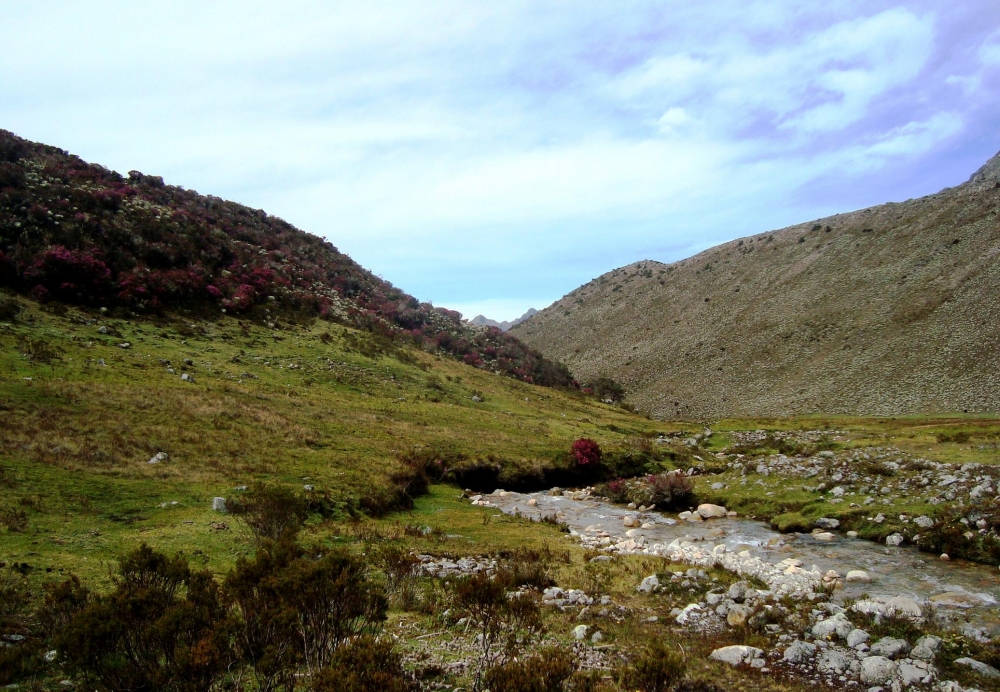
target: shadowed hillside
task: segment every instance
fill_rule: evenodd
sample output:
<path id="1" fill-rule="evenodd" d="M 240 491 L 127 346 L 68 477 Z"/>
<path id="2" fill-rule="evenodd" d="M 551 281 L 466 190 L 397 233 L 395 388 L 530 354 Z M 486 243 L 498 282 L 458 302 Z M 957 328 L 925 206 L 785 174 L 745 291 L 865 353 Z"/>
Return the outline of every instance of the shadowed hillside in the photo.
<path id="1" fill-rule="evenodd" d="M 963 184 L 923 198 L 838 215 L 730 242 L 669 266 L 646 260 L 612 271 L 579 288 L 512 331 L 551 358 L 563 359 L 581 382 L 606 374 L 625 385 L 630 403 L 659 417 L 790 415 L 814 412 L 886 415 L 934 411 L 1000 411 L 1000 159 L 998 155 Z"/>

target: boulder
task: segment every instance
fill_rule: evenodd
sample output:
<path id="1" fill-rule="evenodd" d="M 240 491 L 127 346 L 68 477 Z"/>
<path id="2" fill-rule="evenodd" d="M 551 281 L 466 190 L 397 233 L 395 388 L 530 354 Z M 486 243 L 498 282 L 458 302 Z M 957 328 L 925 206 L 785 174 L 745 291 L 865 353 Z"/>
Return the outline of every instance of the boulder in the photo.
<path id="1" fill-rule="evenodd" d="M 862 629 L 854 629 L 849 634 L 846 639 L 848 647 L 854 648 L 869 641 L 870 635 Z"/>
<path id="2" fill-rule="evenodd" d="M 704 519 L 719 518 L 723 518 L 727 516 L 727 512 L 726 508 L 718 505 L 704 503 L 698 506 L 696 511 L 699 516 Z"/>
<path id="3" fill-rule="evenodd" d="M 955 660 L 953 663 L 967 667 L 979 674 L 985 677 L 995 679 L 1000 678 L 1000 671 L 992 666 L 968 657 L 964 657 Z"/>
<path id="4" fill-rule="evenodd" d="M 823 517 L 815 520 L 814 524 L 818 527 L 829 530 L 837 529 L 840 525 L 840 521 L 836 519 Z"/>
<path id="5" fill-rule="evenodd" d="M 908 687 L 921 684 L 925 678 L 931 674 L 928 671 L 911 664 L 905 663 L 900 663 L 898 673 L 900 681 L 903 687 Z"/>
<path id="6" fill-rule="evenodd" d="M 827 639 L 835 637 L 842 639 L 846 639 L 855 628 L 842 612 L 815 624 L 812 629 L 813 636 L 818 639 Z"/>
<path id="7" fill-rule="evenodd" d="M 821 654 L 817 663 L 817 670 L 821 673 L 830 675 L 835 674 L 839 675 L 848 671 L 851 667 L 852 659 L 841 651 L 831 648 L 826 650 Z"/>
<path id="8" fill-rule="evenodd" d="M 811 535 L 816 540 L 824 542 L 831 542 L 836 539 L 836 535 L 832 533 L 828 532 L 818 532 Z"/>
<path id="9" fill-rule="evenodd" d="M 911 647 L 907 641 L 892 637 L 884 637 L 870 647 L 870 654 L 873 656 L 882 656 L 889 659 L 894 660 L 905 657 L 910 651 Z"/>
<path id="10" fill-rule="evenodd" d="M 585 639 L 587 634 L 588 626 L 582 624 L 575 627 L 572 631 L 573 637 L 577 640 L 581 640 Z"/>
<path id="11" fill-rule="evenodd" d="M 655 574 L 644 578 L 636 588 L 637 591 L 643 593 L 652 593 L 656 591 L 660 588 L 660 583 L 657 576 Z"/>
<path id="12" fill-rule="evenodd" d="M 930 662 L 933 661 L 940 650 L 942 643 L 941 638 L 931 635 L 926 635 L 917 640 L 913 648 L 910 653 L 911 658 Z"/>
<path id="13" fill-rule="evenodd" d="M 915 618 L 922 617 L 922 610 L 920 605 L 912 598 L 904 596 L 896 596 L 887 603 L 889 607 L 898 614 L 904 615 Z"/>
<path id="14" fill-rule="evenodd" d="M 885 540 L 886 545 L 893 546 L 898 546 L 902 544 L 905 540 L 903 535 L 899 533 L 893 533 L 886 537 Z"/>
<path id="15" fill-rule="evenodd" d="M 874 655 L 866 658 L 861 661 L 861 670 L 860 679 L 862 683 L 870 685 L 879 685 L 890 684 L 896 676 L 898 671 L 898 665 L 893 661 L 887 658 L 880 656 Z"/>
<path id="16" fill-rule="evenodd" d="M 710 658 L 734 666 L 745 665 L 752 665 L 755 660 L 763 657 L 763 650 L 755 647 L 742 645 L 731 645 L 714 650 L 710 655 Z"/>
<path id="17" fill-rule="evenodd" d="M 752 609 L 744 605 L 734 605 L 729 607 L 726 618 L 729 625 L 734 627 L 743 626 L 752 613 Z"/>
<path id="18" fill-rule="evenodd" d="M 224 497 L 214 497 L 212 503 L 212 510 L 218 512 L 227 512 L 226 501 Z"/>
<path id="19" fill-rule="evenodd" d="M 815 654 L 817 648 L 815 644 L 797 640 L 785 650 L 783 657 L 785 661 L 794 664 L 800 664 L 807 663 Z"/>
<path id="20" fill-rule="evenodd" d="M 846 582 L 851 583 L 857 582 L 860 583 L 871 583 L 871 576 L 865 570 L 850 570 L 846 576 Z"/>

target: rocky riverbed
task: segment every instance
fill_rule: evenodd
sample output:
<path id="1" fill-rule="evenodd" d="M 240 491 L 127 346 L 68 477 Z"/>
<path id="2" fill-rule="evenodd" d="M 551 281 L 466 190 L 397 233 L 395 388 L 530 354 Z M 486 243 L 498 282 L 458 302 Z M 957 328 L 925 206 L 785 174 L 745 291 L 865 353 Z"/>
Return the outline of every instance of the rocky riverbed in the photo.
<path id="1" fill-rule="evenodd" d="M 864 627 L 886 618 L 944 622 L 969 639 L 982 640 L 1000 633 L 996 604 L 1000 597 L 1000 575 L 996 568 L 959 561 L 944 562 L 904 544 L 882 545 L 837 533 L 835 524 L 813 534 L 780 534 L 763 523 L 740 518 L 724 508 L 707 504 L 672 517 L 645 507 L 626 508 L 597 497 L 592 489 L 551 491 L 525 494 L 502 491 L 470 497 L 472 503 L 533 519 L 552 518 L 568 527 L 569 537 L 614 559 L 615 554 L 658 556 L 692 566 L 687 572 L 673 575 L 666 585 L 654 573 L 635 586 L 645 594 L 691 587 L 692 601 L 670 613 L 675 625 L 703 632 L 752 625 L 768 634 L 773 645 L 768 649 L 736 645 L 721 648 L 712 655 L 718 661 L 768 672 L 781 670 L 838 687 L 860 686 L 864 689 L 899 690 L 910 687 L 959 692 L 961 685 L 942 678 L 935 664 L 942 642 L 935 636 L 907 640 L 872 636 Z M 746 579 L 721 589 L 705 582 L 705 568 L 722 568 Z M 953 662 L 977 671 L 983 679 L 1000 681 L 1000 672 L 972 658 Z M 592 599 L 583 593 L 568 595 L 570 605 L 592 606 Z M 472 568 L 489 569 L 487 563 Z"/>

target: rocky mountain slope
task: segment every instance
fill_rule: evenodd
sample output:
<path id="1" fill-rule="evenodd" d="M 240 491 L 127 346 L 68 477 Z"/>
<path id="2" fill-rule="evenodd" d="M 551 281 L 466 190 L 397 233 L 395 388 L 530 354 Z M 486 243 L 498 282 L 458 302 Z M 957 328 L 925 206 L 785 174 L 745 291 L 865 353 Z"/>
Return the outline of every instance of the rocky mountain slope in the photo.
<path id="1" fill-rule="evenodd" d="M 1000 154 L 960 185 L 926 197 L 842 214 L 726 243 L 674 264 L 643 261 L 614 270 L 577 289 L 511 332 L 551 358 L 563 359 L 581 382 L 608 375 L 625 385 L 630 403 L 658 417 L 766 416 L 817 412 L 871 415 L 894 415 L 936 411 L 1000 411 Z"/>
<path id="2" fill-rule="evenodd" d="M 361 328 L 396 342 L 407 341 L 430 351 L 448 354 L 471 365 L 543 385 L 574 386 L 567 370 L 497 329 L 476 329 L 462 322 L 460 314 L 423 303 L 369 272 L 322 238 L 308 234 L 265 212 L 163 183 L 162 178 L 132 171 L 125 177 L 54 147 L 30 142 L 0 129 L 0 284 L 41 300 L 107 308 L 124 316 L 181 310 L 205 315 L 227 313 L 274 324 L 278 317 L 319 317 Z"/>
<path id="3" fill-rule="evenodd" d="M 505 320 L 500 322 L 487 318 L 481 314 L 476 316 L 469 321 L 472 324 L 477 326 L 496 327 L 505 332 L 538 313 L 535 308 L 529 308 L 523 315 L 510 321 Z"/>

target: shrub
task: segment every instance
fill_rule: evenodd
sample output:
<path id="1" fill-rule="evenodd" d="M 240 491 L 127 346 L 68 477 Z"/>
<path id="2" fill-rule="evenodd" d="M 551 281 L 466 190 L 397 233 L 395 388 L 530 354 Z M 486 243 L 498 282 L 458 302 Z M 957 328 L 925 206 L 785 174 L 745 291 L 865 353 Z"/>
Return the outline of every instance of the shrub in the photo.
<path id="1" fill-rule="evenodd" d="M 6 644 L 0 648 L 0 684 L 6 685 L 23 676 L 30 674 L 40 663 L 38 642 L 32 634 L 30 606 L 32 598 L 26 579 L 12 570 L 8 569 L 0 572 L 0 631 L 7 635 L 16 634 L 27 638 L 19 642 Z"/>
<path id="2" fill-rule="evenodd" d="M 567 689 L 566 684 L 575 671 L 575 663 L 572 653 L 561 648 L 550 647 L 531 656 L 490 668 L 483 676 L 483 687 L 493 692 L 562 692 Z"/>
<path id="3" fill-rule="evenodd" d="M 646 504 L 651 504 L 660 509 L 676 509 L 677 507 L 690 505 L 693 495 L 693 482 L 687 477 L 676 471 L 647 476 L 646 481 L 650 489 L 650 494 Z"/>
<path id="4" fill-rule="evenodd" d="M 265 539 L 277 542 L 283 539 L 294 537 L 299 531 L 308 515 L 308 503 L 304 497 L 283 486 L 275 486 L 258 483 L 251 486 L 246 493 L 227 502 L 227 510 L 236 517 L 246 526 L 258 544 Z"/>
<path id="5" fill-rule="evenodd" d="M 477 692 L 482 689 L 483 675 L 487 669 L 502 665 L 518 654 L 542 632 L 542 623 L 536 596 L 528 592 L 508 593 L 509 578 L 492 578 L 483 572 L 455 582 L 453 598 L 455 607 L 465 614 L 476 633 L 479 647 L 479 658 L 475 666 L 473 689 Z"/>
<path id="6" fill-rule="evenodd" d="M 601 449 L 597 442 L 589 438 L 580 438 L 573 443 L 571 447 L 571 452 L 578 466 L 595 466 L 600 463 L 602 454 Z"/>
<path id="7" fill-rule="evenodd" d="M 590 390 L 597 399 L 607 403 L 618 403 L 624 400 L 626 392 L 623 386 L 610 377 L 605 376 L 601 376 L 584 386 Z"/>
<path id="8" fill-rule="evenodd" d="M 655 640 L 636 658 L 616 670 L 616 677 L 622 686 L 630 690 L 639 690 L 643 692 L 670 692 L 683 680 L 686 669 L 685 661 L 680 654 L 670 649 L 660 640 Z"/>
<path id="9" fill-rule="evenodd" d="M 421 561 L 411 551 L 401 546 L 390 544 L 381 544 L 377 548 L 367 551 L 374 556 L 374 560 L 385 576 L 387 598 L 392 599 L 398 597 L 404 605 L 411 603 L 411 593 L 414 580 Z"/>
<path id="10" fill-rule="evenodd" d="M 294 661 L 302 660 L 313 673 L 328 666 L 333 654 L 339 646 L 359 636 L 379 634 L 386 616 L 387 604 L 383 592 L 370 580 L 366 564 L 343 549 L 304 548 L 289 541 L 276 545 L 265 544 L 252 562 L 240 559 L 224 585 L 240 616 L 236 641 L 246 662 L 254 666 L 258 680 L 267 685 L 278 685 Z"/>
<path id="11" fill-rule="evenodd" d="M 162 690 L 183 692 L 210 689 L 230 665 L 225 609 L 220 600 L 217 585 L 209 572 L 192 572 L 183 557 L 168 558 L 144 545 L 121 559 L 113 593 L 106 596 L 90 596 L 81 603 L 79 590 L 72 586 L 50 592 L 56 608 L 65 613 L 79 607 L 56 634 L 53 643 L 65 668 L 83 679 L 88 688 L 100 690 Z M 57 602 L 63 598 L 69 599 L 69 603 Z"/>
<path id="12" fill-rule="evenodd" d="M 416 688 L 403 670 L 401 657 L 387 640 L 364 636 L 352 641 L 336 650 L 332 656 L 329 665 L 315 676 L 312 687 L 315 692 L 410 692 Z"/>
<path id="13" fill-rule="evenodd" d="M 0 321 L 4 321 L 13 322 L 22 311 L 23 307 L 15 298 L 0 294 Z M 2 275 L 3 269 L 2 264 L 3 258 L 0 256 L 0 283 L 2 283 Z"/>

